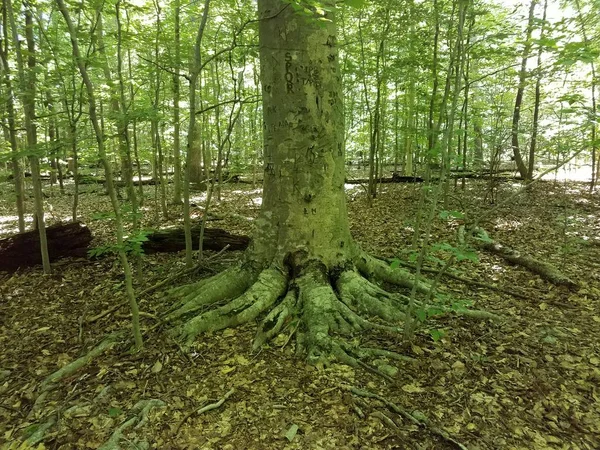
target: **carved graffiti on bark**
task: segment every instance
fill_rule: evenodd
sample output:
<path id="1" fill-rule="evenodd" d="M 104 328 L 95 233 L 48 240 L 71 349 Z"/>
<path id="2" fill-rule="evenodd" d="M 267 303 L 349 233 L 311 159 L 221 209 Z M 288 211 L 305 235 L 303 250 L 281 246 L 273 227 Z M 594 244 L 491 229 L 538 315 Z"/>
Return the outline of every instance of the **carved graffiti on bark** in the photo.
<path id="1" fill-rule="evenodd" d="M 290 52 L 286 52 L 285 57 L 285 67 L 286 71 L 285 76 L 287 88 L 287 92 L 292 94 L 293 90 L 293 74 L 291 70 L 292 62 L 292 56 Z"/>

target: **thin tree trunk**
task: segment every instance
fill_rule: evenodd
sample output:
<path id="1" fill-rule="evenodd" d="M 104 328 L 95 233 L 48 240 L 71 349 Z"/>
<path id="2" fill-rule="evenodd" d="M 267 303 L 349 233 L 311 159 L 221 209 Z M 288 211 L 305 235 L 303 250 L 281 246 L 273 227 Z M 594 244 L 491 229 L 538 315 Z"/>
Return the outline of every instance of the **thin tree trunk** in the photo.
<path id="1" fill-rule="evenodd" d="M 71 149 L 73 169 L 74 191 L 72 209 L 72 221 L 75 222 L 77 221 L 77 214 L 79 198 L 79 186 L 78 157 L 77 134 L 77 128 L 76 123 L 71 123 L 69 127 L 71 143 Z"/>
<path id="2" fill-rule="evenodd" d="M 121 15 L 120 11 L 121 7 L 121 0 L 117 0 L 115 7 L 115 13 L 117 28 L 117 68 L 118 90 L 118 99 L 112 103 L 113 112 L 120 112 L 118 118 L 117 124 L 119 139 L 119 150 L 121 161 L 121 173 L 125 180 L 127 191 L 127 197 L 131 204 L 132 216 L 132 223 L 134 231 L 138 229 L 138 208 L 135 190 L 133 182 L 133 169 L 129 136 L 129 121 L 127 117 L 128 112 L 128 108 L 125 95 L 125 86 L 123 78 L 123 69 L 122 34 Z M 105 75 L 111 86 L 111 78 L 107 60 L 105 64 Z"/>
<path id="3" fill-rule="evenodd" d="M 592 104 L 591 119 L 591 130 L 592 160 L 592 170 L 590 186 L 590 192 L 592 192 L 597 182 L 598 172 L 600 172 L 600 161 L 597 157 L 598 153 L 597 128 L 598 117 L 597 112 L 596 87 L 597 80 L 594 60 L 593 59 L 590 63 L 592 77 L 591 86 L 591 100 Z M 584 41 L 588 44 L 588 34 L 586 28 L 584 19 L 581 10 L 581 6 L 579 0 L 575 0 L 576 7 Z"/>
<path id="4" fill-rule="evenodd" d="M 460 83 L 464 69 L 465 60 L 464 41 L 463 36 L 465 19 L 469 3 L 468 0 L 458 0 L 458 16 L 457 37 L 454 51 L 455 55 L 454 62 L 454 69 L 455 73 L 454 84 L 452 92 L 452 101 L 448 116 L 448 122 L 446 130 L 443 137 L 444 143 L 442 150 L 442 179 L 444 182 L 444 193 L 443 197 L 444 203 L 444 208 L 448 210 L 449 180 L 448 174 L 450 169 L 451 154 L 453 142 L 454 134 L 455 116 L 458 103 L 460 88 Z"/>
<path id="5" fill-rule="evenodd" d="M 540 42 L 537 57 L 537 68 L 535 91 L 533 123 L 529 154 L 528 167 L 526 181 L 527 182 L 533 181 L 533 177 L 538 131 L 540 110 L 541 90 L 541 84 L 542 76 L 541 71 L 543 47 Z M 545 0 L 540 35 L 540 41 L 543 41 L 545 34 L 545 25 L 547 10 L 547 0 Z"/>
<path id="6" fill-rule="evenodd" d="M 430 155 L 434 147 L 436 139 L 434 126 L 435 104 L 439 81 L 437 73 L 438 73 L 438 52 L 440 25 L 437 0 L 434 0 L 435 30 L 433 48 L 432 73 L 433 83 L 431 96 L 429 105 L 428 124 L 428 150 L 427 155 Z M 430 159 L 430 156 L 426 157 Z"/>
<path id="7" fill-rule="evenodd" d="M 105 170 L 106 183 L 109 195 L 115 216 L 115 222 L 118 252 L 120 260 L 124 270 L 126 283 L 126 291 L 132 316 L 132 326 L 136 347 L 140 351 L 143 347 L 143 343 L 139 321 L 139 309 L 133 288 L 131 268 L 125 251 L 124 238 L 124 231 L 120 205 L 116 195 L 111 167 L 107 157 L 104 145 L 104 136 L 101 128 L 96 110 L 96 106 L 95 95 L 92 83 L 87 71 L 86 62 L 80 53 L 77 38 L 77 33 L 70 18 L 67 8 L 63 0 L 56 0 L 58 7 L 66 22 L 72 45 L 73 56 L 76 62 L 85 85 L 87 91 L 90 120 L 94 129 L 99 155 Z"/>
<path id="8" fill-rule="evenodd" d="M 189 268 L 193 265 L 191 225 L 190 218 L 189 189 L 191 169 L 190 165 L 191 161 L 191 150 L 194 142 L 196 131 L 196 93 L 197 83 L 201 70 L 201 44 L 208 17 L 210 0 L 205 0 L 201 19 L 196 36 L 194 51 L 194 56 L 189 78 L 189 119 L 187 141 L 186 164 L 184 179 L 184 209 L 183 207 L 186 248 L 186 264 Z"/>
<path id="9" fill-rule="evenodd" d="M 528 179 L 528 169 L 521 154 L 519 143 L 519 128 L 522 104 L 523 100 L 524 92 L 526 85 L 527 71 L 526 67 L 528 58 L 531 51 L 531 37 L 533 29 L 534 12 L 537 0 L 531 0 L 525 42 L 522 57 L 521 66 L 519 74 L 519 82 L 513 114 L 511 142 L 514 157 L 519 173 L 524 179 Z"/>
<path id="10" fill-rule="evenodd" d="M 463 112 L 462 119 L 463 117 L 463 137 L 462 160 L 462 167 L 463 173 L 466 172 L 467 166 L 468 137 L 469 121 L 469 106 L 470 84 L 469 78 L 470 74 L 470 67 L 471 59 L 468 53 L 465 55 L 466 65 L 464 72 L 465 93 L 464 97 Z M 466 47 L 469 48 L 473 26 L 474 26 L 476 17 L 474 14 L 469 24 L 469 28 L 466 43 Z M 464 176 L 461 181 L 461 186 L 464 191 L 466 182 L 465 177 Z"/>
<path id="11" fill-rule="evenodd" d="M 415 75 L 416 69 L 415 42 L 416 38 L 415 31 L 415 14 L 414 1 L 410 0 L 408 5 L 409 17 L 408 56 L 409 54 L 408 77 L 407 100 L 406 125 L 404 140 L 404 149 L 406 161 L 404 175 L 408 176 L 412 176 L 414 172 L 413 162 L 414 156 L 415 120 L 415 108 L 416 84 Z"/>
<path id="12" fill-rule="evenodd" d="M 160 202 L 162 214 L 165 220 L 169 219 L 166 197 L 166 185 L 163 172 L 164 168 L 164 163 L 163 152 L 161 142 L 161 135 L 159 127 L 158 119 L 160 100 L 160 87 L 161 81 L 160 76 L 160 72 L 158 68 L 159 60 L 159 40 L 161 28 L 161 23 L 160 18 L 161 10 L 158 1 L 155 1 L 156 17 L 155 55 L 154 56 L 156 65 L 155 70 L 155 81 L 154 104 L 155 115 L 152 123 L 153 127 L 154 145 L 158 157 L 157 161 L 158 167 L 158 177 L 157 182 L 160 186 Z"/>
<path id="13" fill-rule="evenodd" d="M 133 156 L 137 166 L 138 184 L 138 193 L 136 199 L 138 206 L 142 206 L 144 202 L 144 196 L 142 178 L 143 178 L 142 167 L 139 156 L 138 147 L 137 120 L 134 116 L 132 120 L 132 130 L 133 152 Z M 129 80 L 134 80 L 133 79 L 131 48 L 127 48 L 128 64 L 128 70 Z M 135 105 L 135 92 L 133 83 L 130 81 L 129 86 L 129 96 L 131 105 Z M 129 14 L 126 12 L 127 24 L 127 29 L 129 32 L 130 19 Z"/>
<path id="14" fill-rule="evenodd" d="M 5 6 L 2 10 L 2 26 L 4 45 L 0 45 L 0 59 L 2 63 L 3 81 L 6 87 L 6 95 L 7 125 L 4 130 L 5 132 L 5 139 L 10 143 L 11 151 L 11 156 L 12 172 L 14 180 L 16 199 L 15 199 L 18 218 L 18 222 L 19 232 L 25 232 L 25 213 L 24 194 L 23 173 L 20 159 L 18 155 L 18 150 L 15 119 L 14 94 L 10 74 L 10 67 L 8 63 L 8 30 L 10 25 L 7 15 L 8 8 Z"/>
<path id="15" fill-rule="evenodd" d="M 28 152 L 33 152 L 37 144 L 37 133 L 35 119 L 36 59 L 32 14 L 27 3 L 25 7 L 25 20 L 26 24 L 25 33 L 27 45 L 27 74 L 26 74 L 17 30 L 11 0 L 4 1 L 10 23 L 17 61 L 17 65 L 21 86 L 21 94 L 27 139 Z M 43 204 L 43 197 L 38 156 L 33 155 L 28 156 L 32 175 L 35 209 L 35 218 L 40 236 L 40 248 L 44 273 L 50 275 L 51 269 L 48 252 Z"/>
<path id="16" fill-rule="evenodd" d="M 174 105 L 173 112 L 173 120 L 174 124 L 173 139 L 174 175 L 174 204 L 182 204 L 181 187 L 181 162 L 180 139 L 180 109 L 179 105 L 180 99 L 180 69 L 181 61 L 180 48 L 181 44 L 180 27 L 180 0 L 174 0 L 175 17 L 174 19 L 175 49 L 174 72 L 173 77 L 173 101 Z"/>

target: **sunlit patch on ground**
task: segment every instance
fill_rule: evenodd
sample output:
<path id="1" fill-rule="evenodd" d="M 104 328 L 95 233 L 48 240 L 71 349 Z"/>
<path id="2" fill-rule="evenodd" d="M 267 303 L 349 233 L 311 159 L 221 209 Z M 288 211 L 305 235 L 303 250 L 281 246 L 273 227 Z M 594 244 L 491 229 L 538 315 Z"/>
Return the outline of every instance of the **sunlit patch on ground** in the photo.
<path id="1" fill-rule="evenodd" d="M 499 218 L 495 220 L 494 224 L 494 228 L 497 230 L 506 230 L 504 231 L 513 230 L 517 230 L 521 225 L 522 227 L 522 222 L 517 220 L 510 220 L 503 218 Z"/>
<path id="2" fill-rule="evenodd" d="M 19 232 L 18 223 L 18 216 L 10 215 L 4 215 L 0 217 L 0 235 L 7 235 L 14 234 Z M 33 216 L 27 214 L 24 219 L 26 224 L 31 224 L 33 221 Z"/>

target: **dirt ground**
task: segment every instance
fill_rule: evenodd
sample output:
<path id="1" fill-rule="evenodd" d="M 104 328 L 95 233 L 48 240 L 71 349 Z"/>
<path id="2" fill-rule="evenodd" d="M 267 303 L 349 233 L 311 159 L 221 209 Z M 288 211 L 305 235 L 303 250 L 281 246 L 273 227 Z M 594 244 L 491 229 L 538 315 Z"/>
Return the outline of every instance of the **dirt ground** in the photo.
<path id="1" fill-rule="evenodd" d="M 109 440 L 120 431 L 122 448 L 195 449 L 528 449 L 600 449 L 600 244 L 600 196 L 588 194 L 586 185 L 542 182 L 505 207 L 499 207 L 481 224 L 494 239 L 553 264 L 579 283 L 577 291 L 554 286 L 520 267 L 512 266 L 494 256 L 479 251 L 477 261 L 462 261 L 453 265 L 449 272 L 505 289 L 503 293 L 443 277 L 440 288 L 451 302 L 468 301 L 471 305 L 503 316 L 499 323 L 449 315 L 432 318 L 420 326 L 412 343 L 404 343 L 401 336 L 373 332 L 354 336 L 352 343 L 396 351 L 411 358 L 388 362 L 399 369 L 391 382 L 369 371 L 338 365 L 316 369 L 295 356 L 289 329 L 257 354 L 250 351 L 256 324 L 200 336 L 191 352 L 183 352 L 164 327 L 153 325 L 169 305 L 164 288 L 140 299 L 146 348 L 137 355 L 121 344 L 96 358 L 40 399 L 40 383 L 50 374 L 83 355 L 100 342 L 106 334 L 130 326 L 126 308 L 88 325 L 85 320 L 124 300 L 124 277 L 114 258 L 57 262 L 52 276 L 43 276 L 40 268 L 24 269 L 13 275 L 0 274 L 0 444 L 15 449 L 24 436 L 44 435 L 43 445 L 48 449 L 120 448 Z M 420 186 L 411 184 L 384 185 L 372 208 L 367 208 L 362 187 L 348 191 L 351 226 L 355 238 L 365 250 L 386 257 L 409 257 Z M 260 192 L 248 185 L 225 185 L 222 202 L 213 208 L 209 225 L 248 235 L 260 206 Z M 111 210 L 107 196 L 87 185 L 80 201 L 83 221 L 94 231 L 94 247 L 112 241 L 111 221 L 91 219 L 94 213 Z M 142 259 L 142 278 L 135 283 L 138 292 L 184 269 L 183 254 L 149 254 Z M 475 217 L 490 207 L 486 181 L 469 181 L 465 193 L 458 189 L 451 194 L 449 207 Z M 47 202 L 50 223 L 68 217 L 72 196 L 52 192 Z M 459 221 L 437 219 L 432 230 L 432 243 L 455 242 Z M 238 260 L 241 253 L 227 252 L 210 261 L 197 277 L 208 277 Z M 14 224 L 7 183 L 1 186 L 0 214 L 4 228 Z M 154 226 L 153 188 L 148 186 L 144 226 Z M 506 198 L 519 186 L 506 181 L 498 186 L 499 199 Z M 357 395 L 353 387 L 379 396 L 375 399 Z M 145 411 L 139 415 L 142 400 L 154 400 Z M 441 249 L 433 254 L 443 260 L 449 256 Z M 427 426 L 412 422 L 407 412 Z M 195 206 L 193 216 L 198 217 L 202 208 Z"/>

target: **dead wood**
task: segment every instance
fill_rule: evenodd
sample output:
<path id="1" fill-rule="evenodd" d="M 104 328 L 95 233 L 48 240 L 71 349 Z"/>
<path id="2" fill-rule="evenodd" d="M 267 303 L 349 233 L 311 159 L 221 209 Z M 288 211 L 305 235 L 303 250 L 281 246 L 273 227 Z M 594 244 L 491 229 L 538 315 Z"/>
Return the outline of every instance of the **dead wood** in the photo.
<path id="1" fill-rule="evenodd" d="M 172 228 L 158 231 L 147 235 L 148 241 L 143 243 L 143 249 L 146 254 L 161 252 L 177 252 L 185 249 L 185 236 L 183 228 Z M 248 247 L 250 240 L 249 236 L 231 234 L 225 230 L 216 228 L 208 228 L 204 230 L 203 249 L 205 250 L 222 251 L 226 246 L 230 250 L 244 250 Z M 200 225 L 192 226 L 193 246 L 194 249 L 198 249 L 200 230 Z"/>
<path id="2" fill-rule="evenodd" d="M 560 286 L 565 286 L 569 288 L 577 288 L 577 283 L 572 280 L 551 264 L 540 260 L 494 241 L 490 239 L 485 231 L 481 229 L 477 229 L 477 233 L 480 238 L 480 247 L 489 252 L 501 257 L 510 263 L 524 267 L 530 271 L 540 276 L 545 280 L 553 284 Z"/>
<path id="3" fill-rule="evenodd" d="M 397 173 L 393 173 L 391 177 L 382 178 L 375 180 L 379 183 L 385 184 L 388 183 L 421 183 L 425 181 L 422 177 L 412 176 L 403 176 Z M 369 184 L 369 179 L 346 179 L 345 184 Z"/>
<path id="4" fill-rule="evenodd" d="M 64 224 L 60 223 L 46 228 L 49 256 L 51 262 L 65 257 L 86 257 L 89 244 L 92 239 L 92 234 L 87 226 L 79 222 L 73 222 Z M 14 272 L 20 268 L 29 267 L 41 264 L 39 233 L 36 229 L 8 237 L 0 240 L 0 271 Z"/>

